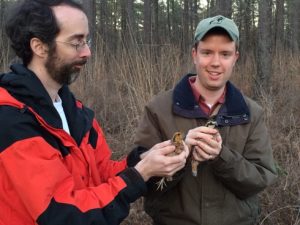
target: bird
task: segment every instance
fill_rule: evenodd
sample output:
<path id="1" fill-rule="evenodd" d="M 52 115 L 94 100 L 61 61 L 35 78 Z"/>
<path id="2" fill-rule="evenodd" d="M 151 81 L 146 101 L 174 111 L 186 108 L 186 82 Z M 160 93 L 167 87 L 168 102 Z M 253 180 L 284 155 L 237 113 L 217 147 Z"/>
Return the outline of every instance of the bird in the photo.
<path id="1" fill-rule="evenodd" d="M 167 155 L 168 156 L 173 156 L 178 155 L 184 150 L 184 146 L 183 142 L 184 136 L 182 132 L 175 132 L 172 137 L 171 142 L 175 147 L 175 150 Z M 156 183 L 157 185 L 157 190 L 163 190 L 163 188 L 167 185 L 166 182 L 169 182 L 173 180 L 173 177 L 171 176 L 165 176 L 167 177 L 163 177 Z"/>
<path id="2" fill-rule="evenodd" d="M 192 174 L 194 177 L 198 177 L 197 176 L 199 161 L 196 160 L 193 156 L 192 152 L 195 151 L 194 148 L 194 147 L 193 145 L 191 152 L 191 162 Z M 205 125 L 206 127 L 215 128 L 217 126 L 217 122 L 213 120 L 209 120 Z"/>

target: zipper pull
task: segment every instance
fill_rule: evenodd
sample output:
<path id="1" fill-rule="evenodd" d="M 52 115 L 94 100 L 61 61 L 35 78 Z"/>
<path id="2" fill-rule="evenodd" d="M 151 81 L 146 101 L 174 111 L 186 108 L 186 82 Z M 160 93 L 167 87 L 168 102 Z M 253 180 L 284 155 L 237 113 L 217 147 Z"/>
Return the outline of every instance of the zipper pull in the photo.
<path id="1" fill-rule="evenodd" d="M 24 105 L 23 108 L 20 109 L 20 111 L 22 114 L 26 112 L 28 108 L 28 106 L 26 105 Z"/>

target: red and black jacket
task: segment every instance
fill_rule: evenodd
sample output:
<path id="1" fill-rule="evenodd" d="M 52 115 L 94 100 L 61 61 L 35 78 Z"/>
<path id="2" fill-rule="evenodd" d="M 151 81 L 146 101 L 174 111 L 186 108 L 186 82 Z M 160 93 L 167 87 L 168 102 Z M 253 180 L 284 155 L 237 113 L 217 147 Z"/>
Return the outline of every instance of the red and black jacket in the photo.
<path id="1" fill-rule="evenodd" d="M 133 168 L 127 168 L 127 162 L 128 158 L 121 161 L 111 161 L 111 152 L 105 140 L 102 130 L 94 118 L 94 113 L 77 101 L 69 90 L 67 86 L 62 87 L 59 92 L 67 119 L 71 135 L 62 130 L 62 122 L 47 92 L 36 75 L 19 63 L 11 67 L 12 72 L 0 75 L 0 225 L 29 225 L 33 224 L 46 225 L 70 224 L 75 225 L 87 225 L 92 224 L 111 225 L 118 224 L 128 215 L 130 203 L 134 201 L 146 191 L 146 186 L 140 174 Z"/>

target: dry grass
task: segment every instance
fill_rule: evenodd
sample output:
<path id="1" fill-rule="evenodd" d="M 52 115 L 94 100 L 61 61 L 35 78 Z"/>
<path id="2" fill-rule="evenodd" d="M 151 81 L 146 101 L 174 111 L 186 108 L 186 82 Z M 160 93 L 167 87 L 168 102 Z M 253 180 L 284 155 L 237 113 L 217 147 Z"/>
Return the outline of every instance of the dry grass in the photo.
<path id="1" fill-rule="evenodd" d="M 272 86 L 273 90 L 271 94 L 262 96 L 260 100 L 263 105 L 265 105 L 266 117 L 273 143 L 274 156 L 277 162 L 277 166 L 279 173 L 279 178 L 274 186 L 269 188 L 262 194 L 263 212 L 263 216 L 260 224 L 269 225 L 296 225 L 300 224 L 300 135 L 300 63 L 299 56 L 293 57 L 286 55 L 283 58 L 275 57 L 273 67 L 275 72 L 273 75 Z"/>
<path id="2" fill-rule="evenodd" d="M 135 128 L 144 105 L 151 97 L 161 91 L 173 86 L 185 72 L 192 70 L 189 52 L 185 57 L 186 61 L 181 61 L 179 50 L 173 46 L 164 46 L 161 50 L 160 58 L 156 60 L 145 50 L 141 51 L 135 50 L 130 52 L 122 51 L 116 56 L 111 56 L 109 61 L 103 65 L 103 59 L 94 64 L 103 70 L 93 73 L 97 75 L 88 84 L 89 94 L 80 94 L 86 101 L 93 102 L 90 106 L 96 110 L 97 116 L 105 130 L 109 142 L 116 158 L 124 156 L 130 149 L 132 142 Z M 282 55 L 274 58 L 273 67 L 274 72 L 272 80 L 270 93 L 262 93 L 258 100 L 265 110 L 267 124 L 271 134 L 274 152 L 279 172 L 279 177 L 276 184 L 266 190 L 261 194 L 262 210 L 261 225 L 295 225 L 300 224 L 299 206 L 300 202 L 300 165 L 300 120 L 300 100 L 300 63 L 299 56 L 294 58 L 288 55 Z M 254 57 L 248 57 L 243 65 L 238 64 L 232 80 L 240 87 L 243 92 L 251 96 L 255 75 L 256 62 Z M 151 221 L 142 209 L 142 199 L 133 204 L 129 217 L 122 224 L 136 225 L 141 224 L 148 225 Z M 97 55 L 105 55 L 105 52 L 101 52 Z M 80 89 L 77 82 L 76 91 Z M 86 87 L 80 93 L 86 92 Z"/>
<path id="3" fill-rule="evenodd" d="M 172 45 L 161 46 L 159 57 L 155 58 L 152 51 L 143 48 L 137 48 L 129 52 L 124 50 L 112 55 L 100 42 L 94 52 L 93 61 L 86 68 L 90 71 L 85 70 L 79 79 L 72 87 L 78 98 L 95 110 L 96 116 L 104 130 L 108 141 L 113 151 L 114 158 L 122 158 L 130 151 L 135 129 L 144 106 L 149 99 L 160 91 L 172 87 L 180 78 L 183 74 L 193 69 L 189 52 L 183 57 L 179 49 Z M 300 111 L 300 56 L 293 57 L 287 54 L 282 54 L 273 58 L 273 75 L 271 83 L 271 93 L 262 93 L 258 100 L 265 110 L 267 123 L 272 139 L 275 157 L 279 173 L 279 177 L 276 184 L 261 193 L 262 209 L 261 225 L 300 225 Z M 251 96 L 256 64 L 254 57 L 248 57 L 242 65 L 238 64 L 232 81 L 238 85 L 243 92 Z M 150 220 L 142 209 L 142 198 L 132 205 L 129 217 L 121 224 L 126 225 L 150 224 Z M 0 69 L 6 69 L 8 65 L 7 51 L 2 51 Z"/>

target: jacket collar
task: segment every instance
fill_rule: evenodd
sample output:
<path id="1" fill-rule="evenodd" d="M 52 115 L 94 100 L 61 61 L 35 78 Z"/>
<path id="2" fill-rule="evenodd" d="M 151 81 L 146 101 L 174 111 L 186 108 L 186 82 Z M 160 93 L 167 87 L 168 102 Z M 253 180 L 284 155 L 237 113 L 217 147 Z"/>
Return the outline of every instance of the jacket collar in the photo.
<path id="1" fill-rule="evenodd" d="M 232 83 L 228 81 L 226 85 L 227 90 L 226 91 L 225 103 L 221 107 L 216 117 L 216 119 L 219 125 L 232 125 L 248 123 L 250 116 L 249 109 L 242 94 Z M 175 87 L 173 93 L 173 112 L 178 115 L 183 117 L 190 118 L 198 119 L 202 118 L 205 119 L 209 119 L 201 109 L 195 99 L 192 90 L 188 81 L 189 77 L 196 75 L 194 74 L 188 74 L 183 77 Z"/>
<path id="2" fill-rule="evenodd" d="M 44 119 L 46 123 L 55 128 L 62 129 L 62 122 L 58 113 L 54 107 L 51 99 L 48 93 L 37 76 L 23 65 L 19 64 L 15 64 L 10 67 L 12 72 L 0 75 L 0 86 L 6 89 L 10 95 L 18 101 L 31 108 Z M 78 144 L 80 143 L 83 136 L 91 127 L 94 114 L 90 109 L 83 107 L 79 109 L 75 98 L 67 86 L 63 86 L 59 91 L 60 98 L 62 99 L 64 109 L 68 122 L 71 134 Z"/>

